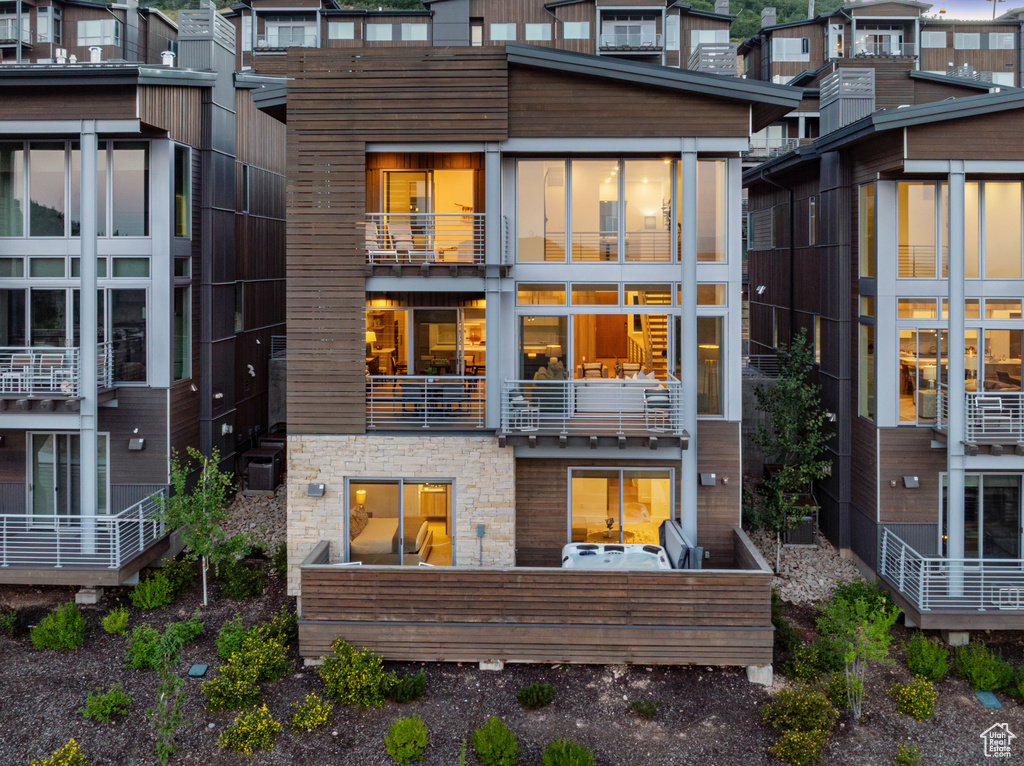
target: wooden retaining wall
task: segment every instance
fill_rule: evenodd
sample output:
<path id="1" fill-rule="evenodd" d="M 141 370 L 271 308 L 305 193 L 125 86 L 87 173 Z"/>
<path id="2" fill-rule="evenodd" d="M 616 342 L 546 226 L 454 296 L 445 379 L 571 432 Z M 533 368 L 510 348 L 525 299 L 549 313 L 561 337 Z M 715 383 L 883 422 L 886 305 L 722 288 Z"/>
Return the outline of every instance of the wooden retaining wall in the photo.
<path id="1" fill-rule="evenodd" d="M 770 618 L 770 570 L 738 529 L 739 558 L 757 569 L 731 570 L 619 572 L 549 568 L 387 567 L 329 565 L 329 543 L 321 543 L 302 565 L 299 631 L 301 655 L 314 658 L 329 654 L 331 643 L 340 636 L 356 646 L 367 646 L 392 661 L 459 661 L 502 660 L 507 662 L 689 664 L 742 665 L 771 663 L 773 634 Z"/>

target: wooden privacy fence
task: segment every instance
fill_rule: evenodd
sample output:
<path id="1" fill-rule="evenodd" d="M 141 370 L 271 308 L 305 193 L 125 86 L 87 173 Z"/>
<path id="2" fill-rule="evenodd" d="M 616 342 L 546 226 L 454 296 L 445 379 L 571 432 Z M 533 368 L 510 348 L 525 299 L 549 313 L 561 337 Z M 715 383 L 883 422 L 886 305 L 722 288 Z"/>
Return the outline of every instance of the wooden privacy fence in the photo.
<path id="1" fill-rule="evenodd" d="M 742 533 L 737 529 L 737 561 L 755 568 L 722 570 L 599 571 L 550 568 L 388 567 L 331 565 L 329 542 L 321 542 L 301 566 L 300 649 L 304 657 L 320 657 L 329 653 L 331 643 L 340 636 L 354 645 L 369 647 L 389 660 L 538 662 L 749 665 L 772 662 L 773 630 L 770 619 L 770 571 Z"/>

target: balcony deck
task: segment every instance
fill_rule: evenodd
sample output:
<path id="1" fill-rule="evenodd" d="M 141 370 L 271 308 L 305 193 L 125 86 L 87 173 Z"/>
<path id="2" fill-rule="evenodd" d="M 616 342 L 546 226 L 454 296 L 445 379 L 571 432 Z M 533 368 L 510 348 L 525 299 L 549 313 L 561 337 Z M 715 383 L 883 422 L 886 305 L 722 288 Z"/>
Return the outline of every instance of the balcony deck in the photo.
<path id="1" fill-rule="evenodd" d="M 159 507 L 155 497 L 166 490 L 161 490 L 115 515 L 95 516 L 49 516 L 42 518 L 23 513 L 0 513 L 0 583 L 11 584 L 97 586 L 118 586 L 151 562 L 163 556 L 169 548 L 169 536 L 163 524 L 155 517 Z"/>
<path id="2" fill-rule="evenodd" d="M 0 411 L 12 408 L 24 411 L 77 410 L 80 399 L 80 349 L 76 347 L 0 347 Z M 97 345 L 97 381 L 101 400 L 113 398 L 113 343 L 107 342 Z"/>
<path id="3" fill-rule="evenodd" d="M 967 391 L 965 395 L 965 430 L 964 441 L 969 445 L 1010 445 L 1014 450 L 1019 445 L 1024 445 L 1024 391 L 987 391 L 979 392 Z M 948 437 L 949 409 L 948 385 L 939 383 L 936 391 L 930 392 L 939 398 L 935 428 L 940 435 Z M 921 390 L 918 395 L 927 393 Z"/>
<path id="4" fill-rule="evenodd" d="M 300 654 L 314 659 L 328 654 L 331 643 L 341 636 L 354 645 L 366 646 L 390 660 L 468 662 L 487 660 L 542 663 L 609 663 L 749 665 L 771 663 L 773 634 L 770 618 L 770 570 L 739 528 L 734 530 L 736 569 L 720 570 L 609 571 L 528 567 L 507 568 L 334 566 L 329 542 L 321 542 L 301 565 Z"/>
<path id="5" fill-rule="evenodd" d="M 410 270 L 427 276 L 435 274 L 480 274 L 485 265 L 485 215 L 481 213 L 449 214 L 419 213 L 371 213 L 366 216 L 365 228 L 366 268 L 370 275 L 402 274 Z"/>
<path id="6" fill-rule="evenodd" d="M 366 378 L 366 429 L 378 430 L 405 431 L 423 429 L 446 430 L 475 430 L 484 428 L 486 399 L 485 379 L 480 376 L 383 376 L 373 375 Z"/>

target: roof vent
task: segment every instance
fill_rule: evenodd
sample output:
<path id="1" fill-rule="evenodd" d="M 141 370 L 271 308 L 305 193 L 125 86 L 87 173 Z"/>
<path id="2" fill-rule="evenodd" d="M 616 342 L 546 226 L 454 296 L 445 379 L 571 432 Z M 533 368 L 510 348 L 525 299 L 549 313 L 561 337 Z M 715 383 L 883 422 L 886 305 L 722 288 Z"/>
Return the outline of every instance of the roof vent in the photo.
<path id="1" fill-rule="evenodd" d="M 55 59 L 57 64 L 65 64 L 67 60 L 67 50 L 63 48 L 57 48 L 55 51 Z"/>
<path id="2" fill-rule="evenodd" d="M 102 48 L 98 46 L 89 46 L 90 60 L 91 63 L 100 63 L 102 60 Z"/>
<path id="3" fill-rule="evenodd" d="M 174 66 L 176 55 L 173 51 L 164 51 L 160 53 L 161 57 L 161 62 L 163 66 L 172 67 Z"/>

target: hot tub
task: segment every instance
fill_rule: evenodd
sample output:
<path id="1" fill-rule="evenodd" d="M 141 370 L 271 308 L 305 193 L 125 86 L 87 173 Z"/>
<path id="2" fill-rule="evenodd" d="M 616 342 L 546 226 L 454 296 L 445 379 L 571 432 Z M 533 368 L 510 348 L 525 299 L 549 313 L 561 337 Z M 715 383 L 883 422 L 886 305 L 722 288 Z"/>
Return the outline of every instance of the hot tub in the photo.
<path id="1" fill-rule="evenodd" d="M 662 547 L 648 544 L 614 544 L 570 543 L 562 548 L 562 568 L 636 570 L 671 569 L 671 565 Z"/>

